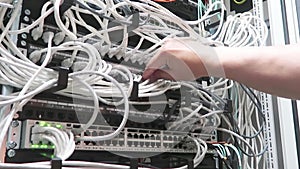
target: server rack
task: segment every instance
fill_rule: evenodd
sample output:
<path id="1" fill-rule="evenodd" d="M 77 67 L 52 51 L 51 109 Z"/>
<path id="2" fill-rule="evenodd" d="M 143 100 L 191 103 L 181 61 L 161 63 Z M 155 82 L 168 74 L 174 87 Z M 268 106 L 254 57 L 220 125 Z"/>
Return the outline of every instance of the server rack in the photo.
<path id="1" fill-rule="evenodd" d="M 292 116 L 296 111 L 295 106 L 299 106 L 299 104 L 292 103 L 291 101 L 286 99 L 273 97 L 273 96 L 262 94 L 262 99 L 265 109 L 266 116 L 269 121 L 266 131 L 267 135 L 272 135 L 267 138 L 268 142 L 269 154 L 269 159 L 268 164 L 269 168 L 298 168 L 297 160 L 298 158 L 297 152 L 295 151 L 295 147 L 297 147 L 297 138 L 296 136 L 297 130 L 292 123 L 287 124 L 286 121 L 294 121 L 296 116 Z M 263 3 L 262 1 L 253 1 L 254 9 L 253 9 L 258 16 L 262 17 L 264 10 L 269 12 L 264 16 L 269 19 L 271 36 L 270 37 L 272 45 L 294 43 L 298 42 L 299 36 L 299 28 L 294 25 L 298 25 L 297 16 L 296 4 L 300 4 L 296 1 L 281 1 L 268 1 Z M 3 90 L 10 90 L 6 86 Z"/>

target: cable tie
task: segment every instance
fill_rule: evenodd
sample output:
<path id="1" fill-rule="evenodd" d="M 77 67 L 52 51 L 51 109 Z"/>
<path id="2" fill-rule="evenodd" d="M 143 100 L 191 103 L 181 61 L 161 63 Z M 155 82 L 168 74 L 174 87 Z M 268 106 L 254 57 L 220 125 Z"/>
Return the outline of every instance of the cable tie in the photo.
<path id="1" fill-rule="evenodd" d="M 55 70 L 58 69 L 58 78 L 57 85 L 51 88 L 44 91 L 45 92 L 49 93 L 53 93 L 64 89 L 67 88 L 68 84 L 69 70 L 69 68 L 61 67 L 53 67 L 55 68 L 51 68 Z"/>
<path id="2" fill-rule="evenodd" d="M 131 102 L 132 101 L 138 101 L 139 97 L 138 95 L 139 89 L 139 82 L 137 81 L 133 81 L 133 87 L 129 98 Z"/>
<path id="3" fill-rule="evenodd" d="M 61 3 L 59 11 L 60 13 L 61 18 L 65 12 L 70 8 L 71 8 L 72 5 L 75 4 L 75 0 L 63 0 L 62 5 Z"/>
<path id="4" fill-rule="evenodd" d="M 131 158 L 130 161 L 130 169 L 138 169 L 138 159 L 136 158 Z"/>
<path id="5" fill-rule="evenodd" d="M 224 109 L 224 113 L 232 113 L 233 111 L 233 105 L 232 100 L 228 99 L 227 98 L 226 103 Z"/>
<path id="6" fill-rule="evenodd" d="M 62 169 L 62 160 L 60 158 L 56 157 L 54 158 L 52 158 L 51 161 L 51 169 Z"/>
<path id="7" fill-rule="evenodd" d="M 193 159 L 188 159 L 188 163 L 187 166 L 188 164 L 188 169 L 194 169 L 194 163 Z"/>

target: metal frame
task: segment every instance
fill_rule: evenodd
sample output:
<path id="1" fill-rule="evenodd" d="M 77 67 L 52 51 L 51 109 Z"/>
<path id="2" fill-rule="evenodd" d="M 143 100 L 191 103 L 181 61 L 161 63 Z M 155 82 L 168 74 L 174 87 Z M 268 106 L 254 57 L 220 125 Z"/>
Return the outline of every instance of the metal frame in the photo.
<path id="1" fill-rule="evenodd" d="M 7 144 L 7 138 L 5 137 L 1 146 L 0 144 L 1 148 L 0 159 L 2 161 L 4 161 L 4 158 L 6 150 L 6 145 L 7 145 L 11 144 L 8 142 Z M 2 85 L 1 90 L 3 95 L 10 95 L 8 94 L 12 93 L 13 88 L 9 86 L 5 85 Z M 18 30 L 19 28 L 20 17 L 21 13 L 20 12 L 16 18 L 16 19 L 12 25 L 11 30 Z M 8 114 L 10 110 L 10 106 L 5 106 L 1 108 L 0 107 L 0 111 L 1 117 L 4 114 Z M 17 43 L 17 35 L 13 35 L 12 37 L 12 41 L 16 43 Z M 14 6 L 18 1 L 19 0 L 14 0 L 13 3 Z"/>
<path id="2" fill-rule="evenodd" d="M 278 139 L 271 141 L 276 144 L 276 142 L 281 144 L 277 144 L 277 156 L 278 160 L 282 160 L 282 164 L 278 163 L 276 168 L 285 169 L 295 168 L 299 168 L 297 151 L 295 151 L 297 146 L 296 144 L 295 131 L 294 121 L 293 114 L 292 103 L 290 99 L 280 98 L 274 98 L 273 100 L 275 101 L 273 105 L 278 110 L 273 112 L 274 120 L 274 124 L 273 128 L 278 135 L 276 138 Z M 299 31 L 297 15 L 296 5 L 294 0 L 271 0 L 273 1 L 268 1 L 268 5 L 270 21 L 270 27 L 271 41 L 272 45 L 276 45 L 293 44 L 299 41 Z M 283 19 L 277 19 L 281 17 Z M 276 128 L 280 129 L 276 131 Z M 280 164 L 281 166 L 277 166 Z"/>
<path id="3" fill-rule="evenodd" d="M 294 44 L 298 42 L 299 42 L 299 30 L 298 17 L 297 13 L 296 4 L 295 0 L 284 0 L 285 6 L 285 10 L 287 23 L 288 33 L 288 39 L 289 39 L 287 43 L 290 44 Z"/>
<path id="4" fill-rule="evenodd" d="M 285 169 L 295 168 L 299 168 L 298 159 L 296 148 L 297 147 L 296 142 L 295 131 L 295 127 L 293 121 L 293 113 L 291 101 L 290 99 L 280 98 L 278 98 L 278 113 L 280 125 L 281 138 L 282 142 L 282 155 L 284 166 Z"/>
<path id="5" fill-rule="evenodd" d="M 266 155 L 267 160 L 266 163 L 268 169 L 277 169 L 282 168 L 282 163 L 283 159 L 279 155 L 281 148 L 277 145 L 281 145 L 280 135 L 277 131 L 279 126 L 275 124 L 278 120 L 274 114 L 277 109 L 274 105 L 275 105 L 274 100 L 270 94 L 261 93 L 261 100 L 263 108 L 263 111 L 265 115 L 266 124 L 265 129 L 265 141 L 268 148 L 268 152 Z M 271 44 L 279 44 L 280 42 L 284 42 L 284 38 L 283 27 L 279 25 L 283 25 L 283 20 L 278 20 L 278 15 L 282 15 L 281 11 L 275 10 L 282 6 L 278 3 L 272 3 L 274 2 L 268 3 L 267 8 L 263 8 L 267 5 L 262 0 L 253 0 L 253 11 L 254 15 L 264 20 L 269 20 L 271 29 L 270 31 L 271 39 Z M 262 25 L 255 23 L 256 28 L 258 29 L 262 36 Z M 268 11 L 268 14 L 264 13 Z M 277 15 L 273 15 L 274 12 Z M 264 43 L 260 45 L 265 45 Z M 276 39 L 272 37 L 278 38 Z"/>
<path id="6" fill-rule="evenodd" d="M 273 108 L 273 106 L 274 104 L 272 100 L 272 96 L 268 94 L 262 93 L 261 96 L 261 102 L 263 107 L 263 111 L 265 115 L 266 124 L 265 129 L 265 134 L 266 138 L 265 139 L 267 148 L 268 146 L 268 151 L 266 155 L 267 157 L 267 164 L 266 164 L 268 169 L 279 169 L 280 167 L 280 160 L 278 156 L 278 150 L 277 145 L 279 145 L 279 140 L 275 137 L 279 135 L 276 132 L 275 117 L 273 116 L 273 112 L 277 110 Z"/>

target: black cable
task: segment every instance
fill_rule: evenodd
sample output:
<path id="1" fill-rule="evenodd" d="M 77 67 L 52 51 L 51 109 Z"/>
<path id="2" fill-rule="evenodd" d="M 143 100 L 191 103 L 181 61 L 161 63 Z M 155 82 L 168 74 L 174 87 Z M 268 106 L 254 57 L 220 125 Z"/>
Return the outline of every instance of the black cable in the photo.
<path id="1" fill-rule="evenodd" d="M 259 99 L 252 89 L 246 86 L 245 86 L 250 92 L 254 97 L 256 100 L 260 108 L 262 108 L 262 107 L 261 103 Z"/>
<path id="2" fill-rule="evenodd" d="M 299 121 L 299 114 L 297 106 L 297 102 L 294 100 L 292 100 L 293 117 L 293 118 L 295 130 L 295 133 L 296 145 L 298 161 L 300 161 L 300 130 L 299 126 L 300 128 Z"/>
<path id="3" fill-rule="evenodd" d="M 228 161 L 222 158 L 223 163 L 225 164 L 228 169 L 232 169 L 232 167 L 231 167 L 229 163 L 228 165 Z"/>
<path id="4" fill-rule="evenodd" d="M 258 131 L 254 134 L 250 136 L 245 135 L 241 134 L 240 135 L 245 138 L 250 139 L 256 138 L 263 130 L 263 125 L 262 125 L 259 130 L 260 131 Z"/>
<path id="5" fill-rule="evenodd" d="M 247 86 L 247 89 L 244 85 L 240 84 L 242 88 L 253 103 L 256 107 L 259 113 L 259 116 L 263 123 L 258 132 L 257 131 L 254 135 L 248 136 L 241 134 L 240 134 L 236 121 L 232 118 L 234 121 L 235 122 L 233 128 L 236 131 L 233 131 L 237 133 L 240 135 L 245 138 L 250 139 L 256 138 L 263 130 L 263 126 L 265 123 L 265 119 L 262 109 L 261 103 L 258 98 L 253 91 L 249 88 Z M 226 102 L 221 98 L 213 93 L 210 92 L 202 88 L 203 87 L 199 84 L 190 82 L 189 84 L 193 85 L 193 86 L 202 91 L 205 92 L 218 101 L 225 106 Z M 263 151 L 255 155 L 246 153 L 243 149 L 239 144 L 240 143 L 236 142 L 236 147 L 237 147 L 241 150 L 243 154 L 250 157 L 259 156 L 263 155 L 267 150 L 268 149 L 267 145 L 263 150 Z M 236 137 L 233 138 L 237 139 Z M 231 114 L 230 114 L 231 116 L 233 115 Z"/>
<path id="6" fill-rule="evenodd" d="M 255 105 L 257 108 L 260 114 L 264 121 L 265 121 L 265 118 L 263 113 L 262 110 L 261 104 L 259 100 L 252 90 L 249 88 L 244 86 L 243 84 L 240 84 L 241 87 L 245 92 L 251 100 Z M 250 90 L 250 92 L 252 91 L 252 93 L 249 93 Z M 255 101 L 256 99 L 257 101 L 257 102 Z M 252 94 L 253 92 L 253 96 Z"/>
<path id="7" fill-rule="evenodd" d="M 246 153 L 239 143 L 236 141 L 234 140 L 238 140 L 238 138 L 234 136 L 233 135 L 234 141 L 233 139 L 233 143 L 239 150 L 240 148 L 241 152 L 247 156 L 252 157 L 256 156 L 260 156 L 264 154 L 267 150 L 268 148 L 266 145 L 263 150 L 264 151 L 259 152 L 261 153 L 255 154 L 256 155 Z M 232 128 L 233 126 L 233 131 L 238 134 L 242 136 L 244 136 L 239 133 L 239 130 L 237 126 L 237 123 L 233 118 L 232 114 L 228 114 L 229 117 L 230 115 L 229 119 L 230 117 L 229 121 L 231 121 L 233 125 Z M 253 138 L 255 138 L 259 133 L 258 131 L 254 136 L 253 134 Z M 229 142 L 228 140 L 225 142 Z M 232 121 L 230 120 L 231 118 L 232 120 Z M 247 137 L 249 137 L 248 135 Z"/>
<path id="8" fill-rule="evenodd" d="M 131 14 L 132 12 L 128 6 L 127 5 L 122 8 L 125 15 L 127 15 L 127 16 Z M 118 0 L 114 0 L 115 3 L 120 3 L 120 1 Z"/>
<path id="9" fill-rule="evenodd" d="M 249 154 L 245 152 L 243 148 L 241 147 L 239 143 L 236 142 L 235 146 L 244 154 L 249 157 L 255 157 L 256 156 L 257 157 L 262 155 L 268 150 L 268 146 L 265 146 L 263 150 L 257 154 L 252 155 L 254 154 Z"/>
<path id="10" fill-rule="evenodd" d="M 208 102 L 204 100 L 199 100 L 199 98 L 192 98 L 190 99 L 194 102 L 198 102 L 202 104 L 204 106 L 208 108 L 214 108 L 223 110 L 223 108 L 218 107 L 218 106 L 213 104 L 210 102 Z"/>
<path id="11" fill-rule="evenodd" d="M 228 90 L 227 88 L 228 94 L 228 98 L 229 98 L 233 97 L 231 95 L 231 91 L 232 89 L 230 87 Z M 227 83 L 227 86 L 230 86 L 230 79 Z M 232 83 L 233 83 L 233 82 L 232 81 Z"/>
<path id="12" fill-rule="evenodd" d="M 263 131 L 263 127 L 265 123 L 265 117 L 262 111 L 261 103 L 260 102 L 258 98 L 251 89 L 246 87 L 242 84 L 240 84 L 241 87 L 245 92 L 256 107 L 259 113 L 259 116 L 262 121 L 262 124 L 258 132 L 257 131 L 254 135 L 250 136 L 243 135 L 238 132 L 242 137 L 251 139 L 256 137 Z M 257 102 L 255 101 L 256 99 L 257 101 Z M 250 93 L 251 92 L 253 93 Z"/>
<path id="13" fill-rule="evenodd" d="M 228 161 L 223 158 L 219 156 L 218 156 L 222 161 L 228 169 L 232 169 L 232 168 L 228 162 Z M 215 150 L 218 150 L 216 147 Z"/>
<path id="14" fill-rule="evenodd" d="M 220 101 L 218 102 L 223 105 L 220 106 L 223 106 L 223 109 L 226 103 L 226 101 L 219 96 L 209 91 L 202 88 L 202 85 L 198 84 L 200 83 L 192 82 L 185 82 L 187 83 L 191 85 L 192 85 L 199 90 L 200 90 L 208 94 L 209 95 L 214 99 L 218 101 Z"/>
<path id="15" fill-rule="evenodd" d="M 170 110 L 168 112 L 167 118 L 165 115 L 165 110 L 163 113 L 165 125 L 168 121 L 169 123 L 169 121 L 171 117 L 171 116 L 175 114 L 175 111 L 178 105 L 180 105 L 181 101 L 179 100 L 177 100 L 172 106 Z"/>
<path id="16" fill-rule="evenodd" d="M 245 138 L 250 139 L 256 138 L 263 130 L 263 128 L 264 130 L 263 125 L 260 127 L 259 131 L 258 131 L 254 134 L 250 136 L 245 135 L 241 134 L 238 127 L 237 122 L 233 117 L 234 116 L 230 113 L 226 113 L 225 115 L 229 116 L 227 117 L 230 122 L 231 122 L 233 131 L 238 134 Z"/>
<path id="17" fill-rule="evenodd" d="M 257 96 L 252 89 L 246 86 L 243 87 L 245 87 L 249 90 L 247 91 L 251 91 L 250 92 L 255 99 L 257 104 L 258 104 L 259 109 L 260 107 L 261 113 L 262 114 L 263 114 L 262 110 L 262 106 L 260 100 Z"/>
<path id="18" fill-rule="evenodd" d="M 267 144 L 262 151 L 257 154 L 254 154 L 256 155 L 246 153 L 245 151 L 241 146 L 241 144 L 236 141 L 236 140 L 240 139 L 238 138 L 234 136 L 233 135 L 234 141 L 233 139 L 233 144 L 244 154 L 249 157 L 260 156 L 264 154 L 268 149 L 268 148 Z M 240 135 L 242 134 L 236 133 Z"/>
<path id="19" fill-rule="evenodd" d="M 242 153 L 249 157 L 260 156 L 264 154 L 268 149 L 268 148 L 266 145 L 264 148 L 260 153 L 256 154 L 255 155 L 246 153 L 242 147 L 241 147 L 240 143 L 239 143 L 235 140 L 238 140 L 238 138 L 234 136 L 233 135 L 234 141 L 233 139 L 233 144 L 239 149 L 240 149 Z M 233 118 L 233 131 L 238 134 L 242 136 L 244 136 L 239 133 L 239 129 L 238 129 L 236 121 Z M 228 140 L 225 142 L 229 142 Z M 228 114 L 231 115 L 232 117 L 232 114 Z M 256 136 L 254 135 L 255 136 L 254 139 L 257 135 Z"/>

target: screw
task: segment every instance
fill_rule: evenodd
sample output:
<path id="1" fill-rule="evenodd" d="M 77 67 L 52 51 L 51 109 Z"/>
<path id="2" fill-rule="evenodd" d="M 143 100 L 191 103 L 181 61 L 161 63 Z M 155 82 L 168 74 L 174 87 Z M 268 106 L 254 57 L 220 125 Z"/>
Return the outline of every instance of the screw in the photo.
<path id="1" fill-rule="evenodd" d="M 13 123 L 12 124 L 11 123 L 12 127 L 16 127 L 19 126 L 19 122 L 15 120 L 11 122 Z"/>
<path id="2" fill-rule="evenodd" d="M 24 13 L 27 15 L 30 15 L 31 13 L 32 12 L 28 9 L 25 9 Z"/>
<path id="3" fill-rule="evenodd" d="M 21 44 L 22 46 L 26 46 L 26 42 L 23 40 L 22 39 Z"/>
<path id="4" fill-rule="evenodd" d="M 27 39 L 27 35 L 24 33 L 20 36 L 24 39 Z"/>
<path id="5" fill-rule="evenodd" d="M 30 17 L 26 16 L 22 19 L 26 22 L 29 22 L 29 18 Z"/>
<path id="6" fill-rule="evenodd" d="M 14 149 L 17 145 L 18 144 L 14 141 L 9 141 L 11 142 L 7 143 L 7 147 L 10 149 Z"/>
<path id="7" fill-rule="evenodd" d="M 13 118 L 15 119 L 19 118 L 19 115 L 20 114 L 16 113 Z"/>
<path id="8" fill-rule="evenodd" d="M 16 154 L 15 150 L 11 149 L 7 151 L 7 156 L 10 158 L 14 157 Z"/>

